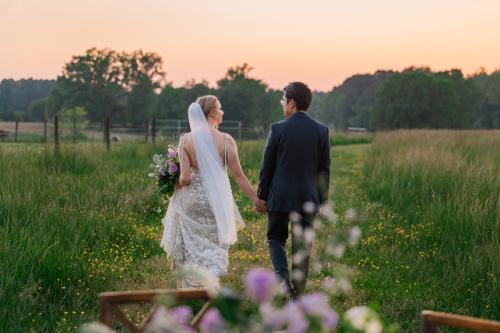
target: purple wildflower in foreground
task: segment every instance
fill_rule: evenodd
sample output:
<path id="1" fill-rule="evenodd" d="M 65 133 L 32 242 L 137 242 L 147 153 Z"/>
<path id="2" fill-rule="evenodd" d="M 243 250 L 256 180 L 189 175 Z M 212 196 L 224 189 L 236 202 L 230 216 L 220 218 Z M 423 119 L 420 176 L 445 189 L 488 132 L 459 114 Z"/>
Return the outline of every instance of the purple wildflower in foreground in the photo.
<path id="1" fill-rule="evenodd" d="M 247 293 L 249 297 L 261 303 L 271 301 L 277 291 L 279 286 L 277 278 L 274 272 L 269 271 L 262 268 L 255 268 L 248 272 L 245 278 L 245 284 Z"/>
<path id="2" fill-rule="evenodd" d="M 307 314 L 314 315 L 318 314 L 325 306 L 328 307 L 328 301 L 326 295 L 317 292 L 315 293 L 307 294 L 302 296 L 300 299 L 300 304 L 301 306 Z"/>
<path id="3" fill-rule="evenodd" d="M 192 310 L 190 307 L 186 306 L 180 306 L 178 307 L 170 308 L 169 313 L 178 323 L 185 324 L 189 324 L 189 320 L 192 316 Z"/>
<path id="4" fill-rule="evenodd" d="M 265 325 L 269 326 L 274 330 L 282 329 L 286 322 L 285 314 L 281 309 L 277 309 L 270 303 L 262 303 L 259 308 L 260 314 L 264 321 Z"/>
<path id="5" fill-rule="evenodd" d="M 309 327 L 309 323 L 297 303 L 291 302 L 286 305 L 283 309 L 286 318 L 287 324 L 288 322 L 286 333 L 302 333 L 306 331 Z"/>
<path id="6" fill-rule="evenodd" d="M 299 303 L 301 307 L 307 315 L 313 316 L 321 318 L 321 322 L 324 329 L 331 330 L 336 326 L 338 320 L 338 316 L 336 312 L 332 309 L 328 303 L 328 299 L 326 295 L 316 292 L 317 293 L 306 294 L 300 298 Z"/>
<path id="7" fill-rule="evenodd" d="M 149 332 L 174 332 L 191 333 L 195 333 L 195 331 L 189 324 L 189 320 L 192 315 L 192 311 L 189 307 L 185 306 L 181 306 L 172 308 L 167 310 L 166 306 L 161 305 L 156 309 L 151 321 L 148 325 L 147 330 Z"/>
<path id="8" fill-rule="evenodd" d="M 200 326 L 201 332 L 206 333 L 217 333 L 224 332 L 226 329 L 225 323 L 220 315 L 219 311 L 215 308 L 211 308 L 206 312 L 201 321 Z"/>

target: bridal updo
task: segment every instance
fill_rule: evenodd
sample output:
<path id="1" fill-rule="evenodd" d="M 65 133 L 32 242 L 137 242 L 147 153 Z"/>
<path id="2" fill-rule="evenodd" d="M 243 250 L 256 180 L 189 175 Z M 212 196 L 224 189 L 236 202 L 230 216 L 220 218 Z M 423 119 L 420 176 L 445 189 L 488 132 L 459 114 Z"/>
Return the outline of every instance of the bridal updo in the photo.
<path id="1" fill-rule="evenodd" d="M 196 101 L 201 107 L 206 118 L 208 118 L 209 115 L 212 110 L 216 108 L 216 104 L 218 100 L 217 96 L 211 95 L 203 95 L 205 96 L 198 97 Z"/>

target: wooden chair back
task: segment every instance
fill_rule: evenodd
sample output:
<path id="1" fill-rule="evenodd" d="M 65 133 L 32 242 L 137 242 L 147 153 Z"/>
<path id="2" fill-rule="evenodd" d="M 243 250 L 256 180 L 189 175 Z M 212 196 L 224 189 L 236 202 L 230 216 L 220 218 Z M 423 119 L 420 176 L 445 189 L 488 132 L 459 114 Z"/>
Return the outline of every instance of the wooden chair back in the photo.
<path id="1" fill-rule="evenodd" d="M 106 292 L 100 293 L 98 297 L 100 305 L 100 322 L 105 325 L 111 328 L 113 319 L 118 321 L 132 333 L 143 333 L 146 327 L 151 321 L 154 314 L 157 308 L 153 307 L 151 311 L 141 323 L 137 326 L 128 319 L 119 307 L 121 305 L 148 302 L 154 303 L 160 296 L 170 296 L 174 297 L 176 301 L 197 300 L 202 300 L 206 301 L 203 307 L 194 317 L 191 323 L 193 327 L 197 326 L 203 315 L 208 309 L 211 298 L 205 289 L 200 288 L 198 289 L 156 289 L 136 291 L 122 291 Z"/>
<path id="2" fill-rule="evenodd" d="M 486 333 L 500 333 L 500 322 L 465 316 L 463 316 L 447 313 L 424 310 L 421 314 L 421 324 L 420 333 L 439 333 L 439 326 L 445 326 L 455 328 L 471 330 L 475 332 Z"/>

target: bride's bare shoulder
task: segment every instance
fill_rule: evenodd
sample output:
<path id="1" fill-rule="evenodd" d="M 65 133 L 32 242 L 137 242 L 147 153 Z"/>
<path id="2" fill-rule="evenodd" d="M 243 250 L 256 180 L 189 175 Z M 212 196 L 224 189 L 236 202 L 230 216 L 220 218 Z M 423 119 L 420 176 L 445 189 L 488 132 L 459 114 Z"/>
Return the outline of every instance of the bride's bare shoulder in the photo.
<path id="1" fill-rule="evenodd" d="M 182 140 L 184 144 L 192 142 L 191 133 L 189 132 L 187 133 L 183 133 L 181 136 L 181 140 Z"/>

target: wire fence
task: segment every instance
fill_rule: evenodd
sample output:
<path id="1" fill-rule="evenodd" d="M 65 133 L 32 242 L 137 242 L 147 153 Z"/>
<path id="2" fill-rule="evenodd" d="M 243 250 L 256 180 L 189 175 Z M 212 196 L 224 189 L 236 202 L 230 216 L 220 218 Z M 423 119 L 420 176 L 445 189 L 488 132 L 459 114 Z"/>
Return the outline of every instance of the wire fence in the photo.
<path id="1" fill-rule="evenodd" d="M 146 142 L 161 141 L 174 141 L 178 140 L 181 134 L 189 132 L 189 125 L 187 120 L 174 119 L 154 119 L 153 121 L 140 125 L 130 126 L 109 122 L 109 139 L 111 142 L 128 141 L 142 141 Z M 39 122 L 0 122 L 0 141 L 13 142 L 44 142 L 56 140 L 55 121 Z M 106 122 L 96 123 L 87 123 L 84 125 L 77 123 L 68 123 L 59 121 L 57 126 L 58 140 L 63 142 L 100 141 L 106 141 Z M 268 131 L 264 128 L 249 127 L 245 128 L 241 121 L 233 121 L 229 120 L 223 122 L 219 129 L 224 132 L 228 133 L 237 140 L 260 139 L 265 138 Z"/>

